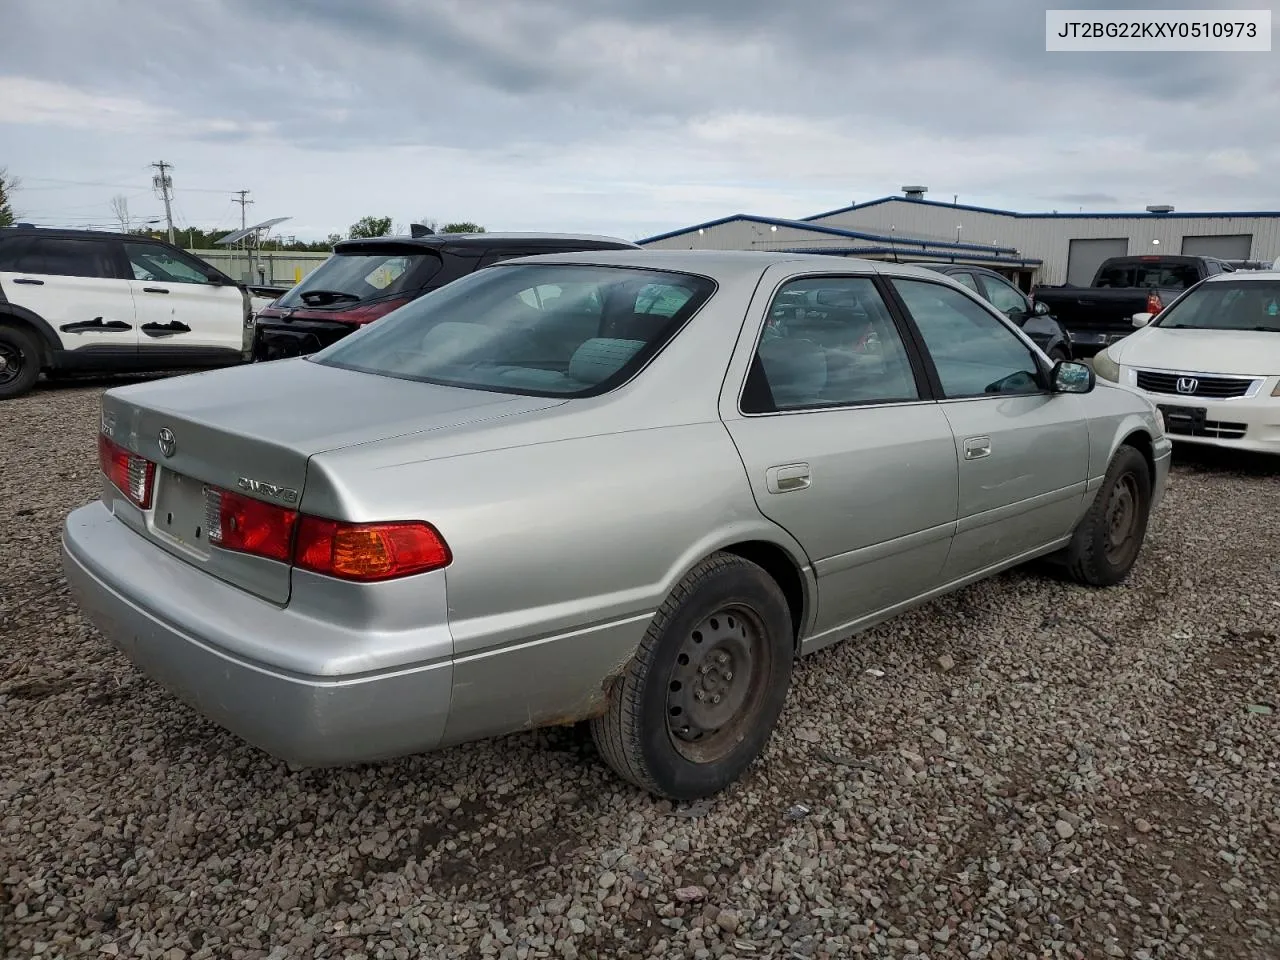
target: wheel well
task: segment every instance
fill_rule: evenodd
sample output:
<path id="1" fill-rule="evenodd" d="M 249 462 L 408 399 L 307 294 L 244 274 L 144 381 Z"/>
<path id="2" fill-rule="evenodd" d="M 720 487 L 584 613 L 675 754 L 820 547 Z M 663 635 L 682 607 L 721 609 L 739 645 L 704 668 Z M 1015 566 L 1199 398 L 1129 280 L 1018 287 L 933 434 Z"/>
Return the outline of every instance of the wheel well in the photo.
<path id="1" fill-rule="evenodd" d="M 761 567 L 774 579 L 781 589 L 788 604 L 795 636 L 798 640 L 803 627 L 805 610 L 805 591 L 803 577 L 794 560 L 785 550 L 775 544 L 765 541 L 748 541 L 724 547 L 724 552 L 732 553 Z"/>
<path id="2" fill-rule="evenodd" d="M 1131 446 L 1139 451 L 1146 461 L 1153 480 L 1155 475 L 1155 460 L 1151 437 L 1145 431 L 1136 430 L 1125 437 L 1121 445 Z"/>
<path id="3" fill-rule="evenodd" d="M 39 365 L 42 370 L 47 363 L 49 355 L 48 347 L 43 332 L 37 326 L 22 318 L 5 313 L 0 315 L 0 327 L 10 327 L 21 331 L 29 335 L 34 342 L 38 351 Z"/>

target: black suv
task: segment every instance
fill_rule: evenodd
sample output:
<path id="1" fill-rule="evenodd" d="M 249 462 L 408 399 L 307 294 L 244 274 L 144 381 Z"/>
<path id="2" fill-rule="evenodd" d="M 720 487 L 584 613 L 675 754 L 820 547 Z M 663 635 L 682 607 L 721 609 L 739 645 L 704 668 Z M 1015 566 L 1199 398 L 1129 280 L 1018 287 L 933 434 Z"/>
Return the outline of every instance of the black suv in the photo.
<path id="1" fill-rule="evenodd" d="M 911 265 L 930 269 L 947 275 L 963 284 L 1014 322 L 1054 361 L 1072 359 L 1071 341 L 1066 331 L 1043 303 L 1034 301 L 1005 278 L 993 270 L 959 263 L 916 262 Z"/>
<path id="2" fill-rule="evenodd" d="M 610 249 L 639 249 L 638 245 L 624 240 L 590 235 L 518 233 L 433 234 L 415 224 L 414 235 L 351 240 L 336 243 L 333 256 L 286 293 L 256 314 L 252 352 L 255 362 L 309 354 L 323 348 L 410 301 L 485 266 L 504 260 L 542 254 Z"/>

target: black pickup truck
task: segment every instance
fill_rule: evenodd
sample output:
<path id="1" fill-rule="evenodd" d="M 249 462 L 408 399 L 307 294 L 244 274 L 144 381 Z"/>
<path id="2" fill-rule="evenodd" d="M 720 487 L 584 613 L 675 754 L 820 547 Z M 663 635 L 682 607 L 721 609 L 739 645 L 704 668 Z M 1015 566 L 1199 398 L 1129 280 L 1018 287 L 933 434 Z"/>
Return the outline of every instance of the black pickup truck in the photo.
<path id="1" fill-rule="evenodd" d="M 1209 257 L 1170 255 L 1143 255 L 1110 258 L 1102 261 L 1089 288 L 1071 285 L 1035 288 L 1033 300 L 1046 304 L 1070 337 L 1073 355 L 1080 357 L 1090 356 L 1134 331 L 1132 317 L 1139 312 L 1158 313 L 1186 290 L 1206 277 L 1235 269 L 1225 262 Z"/>

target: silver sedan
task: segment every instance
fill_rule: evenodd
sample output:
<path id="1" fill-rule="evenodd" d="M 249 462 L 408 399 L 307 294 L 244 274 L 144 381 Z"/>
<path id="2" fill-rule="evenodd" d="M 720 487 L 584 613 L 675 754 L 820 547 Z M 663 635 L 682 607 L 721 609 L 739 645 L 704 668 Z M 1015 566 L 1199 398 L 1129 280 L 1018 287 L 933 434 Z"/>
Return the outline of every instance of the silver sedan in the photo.
<path id="1" fill-rule="evenodd" d="M 1105 588 L 1128 576 L 1166 482 L 1171 447 L 1154 406 L 1134 391 L 1096 382 L 1088 366 L 1048 360 L 1022 332 L 961 285 L 931 270 L 831 257 L 754 253 L 619 251 L 546 256 L 498 264 L 446 286 L 315 355 L 110 389 L 101 404 L 102 499 L 69 514 L 64 527 L 64 571 L 82 607 L 116 648 L 197 710 L 269 753 L 304 766 L 372 761 L 534 727 L 588 721 L 602 757 L 638 787 L 676 799 L 710 795 L 733 783 L 763 751 L 784 703 L 795 658 L 860 632 L 904 610 L 1033 558 L 1049 558 L 1074 580 Z"/>

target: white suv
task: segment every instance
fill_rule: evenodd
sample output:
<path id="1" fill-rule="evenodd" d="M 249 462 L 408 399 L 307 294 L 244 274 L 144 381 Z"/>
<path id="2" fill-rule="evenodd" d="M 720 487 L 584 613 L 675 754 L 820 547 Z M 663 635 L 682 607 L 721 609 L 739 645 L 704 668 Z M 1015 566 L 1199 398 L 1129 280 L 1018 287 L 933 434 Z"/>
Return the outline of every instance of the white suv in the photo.
<path id="1" fill-rule="evenodd" d="M 53 376 L 76 372 L 133 372 L 230 365 L 247 360 L 246 330 L 251 325 L 251 301 L 248 291 L 225 274 L 173 245 L 140 236 L 91 231 L 40 229 L 24 226 L 0 229 L 0 400 L 17 396 L 32 388 L 42 370 Z"/>

